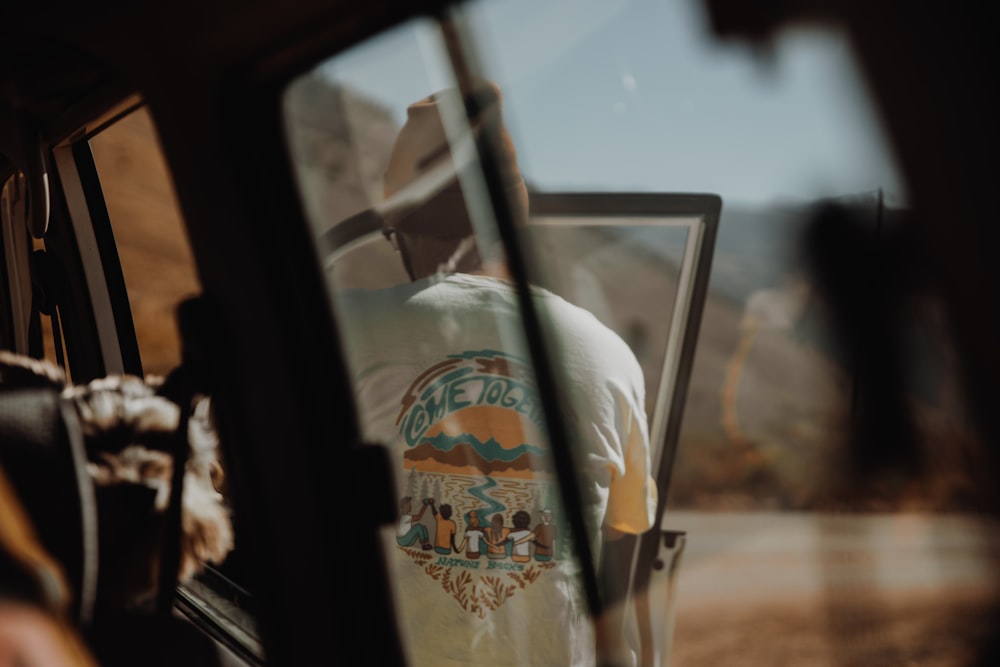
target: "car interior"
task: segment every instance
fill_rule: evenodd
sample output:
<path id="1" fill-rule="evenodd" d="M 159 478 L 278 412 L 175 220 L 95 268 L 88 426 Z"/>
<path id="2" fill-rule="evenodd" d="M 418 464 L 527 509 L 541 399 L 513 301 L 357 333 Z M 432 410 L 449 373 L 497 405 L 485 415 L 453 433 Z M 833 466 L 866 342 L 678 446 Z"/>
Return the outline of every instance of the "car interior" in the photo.
<path id="1" fill-rule="evenodd" d="M 505 333 L 537 389 L 558 495 L 530 498 L 533 513 L 555 505 L 563 562 L 572 563 L 598 647 L 629 646 L 607 665 L 798 664 L 990 665 L 997 655 L 995 378 L 1000 376 L 1000 314 L 991 189 L 998 145 L 989 25 L 974 2 L 916 6 L 893 0 L 857 7 L 828 2 L 543 2 L 485 0 L 365 3 L 346 0 L 138 3 L 12 3 L 0 24 L 0 655 L 44 665 L 227 665 L 419 664 L 399 601 L 405 595 L 387 538 L 399 517 L 400 485 L 447 498 L 430 474 L 401 481 L 388 444 L 373 437 L 355 380 L 350 299 L 410 282 L 390 221 L 414 201 L 385 196 L 386 163 L 411 103 L 436 91 L 494 81 L 523 174 L 529 214 L 522 224 L 504 182 L 504 143 L 480 125 L 476 96 L 440 113 L 477 246 L 496 250 L 511 285 L 518 327 Z M 650 471 L 656 494 L 653 528 L 592 549 L 574 417 L 586 408 L 567 383 L 565 340 L 531 298 L 540 288 L 587 312 L 628 346 L 641 368 Z M 441 320 L 442 338 L 459 325 Z"/>

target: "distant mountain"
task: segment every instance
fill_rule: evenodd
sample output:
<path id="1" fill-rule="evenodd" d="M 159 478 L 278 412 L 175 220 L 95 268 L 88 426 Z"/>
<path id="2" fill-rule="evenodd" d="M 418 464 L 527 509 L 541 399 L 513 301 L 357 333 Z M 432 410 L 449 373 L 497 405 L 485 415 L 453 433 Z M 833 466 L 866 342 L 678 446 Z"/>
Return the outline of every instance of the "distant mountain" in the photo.
<path id="1" fill-rule="evenodd" d="M 333 83 L 321 74 L 313 73 L 296 81 L 286 98 L 286 114 L 290 152 L 295 165 L 309 219 L 320 233 L 337 223 L 367 208 L 382 195 L 382 176 L 391 148 L 399 129 L 389 110 L 355 91 Z"/>
<path id="2" fill-rule="evenodd" d="M 877 193 L 860 193 L 855 195 L 804 203 L 786 203 L 755 207 L 727 205 L 724 200 L 720 218 L 711 277 L 711 287 L 716 296 L 721 296 L 743 304 L 753 292 L 762 288 L 782 286 L 806 272 L 802 263 L 801 242 L 818 206 L 824 203 L 835 203 L 856 208 L 863 216 L 870 210 L 873 231 L 875 229 L 878 201 Z M 631 227 L 622 229 L 616 241 L 625 245 L 634 253 L 651 253 L 679 265 L 681 247 L 669 236 L 654 228 Z M 897 212 L 889 209 L 887 217 Z"/>

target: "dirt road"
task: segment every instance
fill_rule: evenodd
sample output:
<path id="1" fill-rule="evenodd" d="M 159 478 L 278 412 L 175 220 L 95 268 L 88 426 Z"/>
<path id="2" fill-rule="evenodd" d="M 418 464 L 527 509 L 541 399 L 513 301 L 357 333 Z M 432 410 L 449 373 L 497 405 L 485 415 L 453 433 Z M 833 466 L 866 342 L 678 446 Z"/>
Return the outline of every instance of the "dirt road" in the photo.
<path id="1" fill-rule="evenodd" d="M 671 667 L 790 665 L 806 667 L 830 667 L 894 665 L 940 667 L 970 665 L 985 636 L 998 625 L 988 616 L 1000 597 L 996 567 L 1000 530 L 970 517 L 903 514 L 857 516 L 808 514 L 676 512 L 668 515 L 663 526 L 688 533 L 678 572 Z"/>

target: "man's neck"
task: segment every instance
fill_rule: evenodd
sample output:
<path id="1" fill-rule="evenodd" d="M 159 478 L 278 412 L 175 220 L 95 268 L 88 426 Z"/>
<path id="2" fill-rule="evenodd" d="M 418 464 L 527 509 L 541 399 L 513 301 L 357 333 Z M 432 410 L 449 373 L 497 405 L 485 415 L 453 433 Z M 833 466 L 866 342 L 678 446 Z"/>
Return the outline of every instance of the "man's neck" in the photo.
<path id="1" fill-rule="evenodd" d="M 471 275 L 476 275 L 496 278 L 511 281 L 511 276 L 505 263 L 498 261 L 484 262 L 479 269 L 467 272 Z"/>

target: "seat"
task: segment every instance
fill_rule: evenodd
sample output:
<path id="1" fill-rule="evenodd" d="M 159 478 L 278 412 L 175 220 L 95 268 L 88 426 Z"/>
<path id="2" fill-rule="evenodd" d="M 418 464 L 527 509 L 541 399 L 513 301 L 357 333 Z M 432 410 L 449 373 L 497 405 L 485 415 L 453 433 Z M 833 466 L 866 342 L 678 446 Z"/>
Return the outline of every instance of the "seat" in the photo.
<path id="1" fill-rule="evenodd" d="M 93 610 L 97 583 L 97 549 L 96 506 L 92 487 L 86 475 L 86 457 L 75 420 L 68 424 L 58 389 L 52 386 L 12 386 L 6 379 L 0 386 L 0 463 L 34 527 L 38 539 L 47 552 L 60 563 L 72 593 L 69 609 L 70 617 L 81 623 L 88 621 Z"/>
<path id="2" fill-rule="evenodd" d="M 101 667 L 186 664 L 190 667 L 218 667 L 223 657 L 214 642 L 189 623 L 167 611 L 152 612 L 98 608 L 99 509 L 93 484 L 88 472 L 85 443 L 77 414 L 71 403 L 62 397 L 59 382 L 24 369 L 23 364 L 29 362 L 0 351 L 0 433 L 0 466 L 34 530 L 41 545 L 61 566 L 71 594 L 68 611 Z M 17 577 L 15 593 L 45 607 L 44 586 L 23 585 L 28 577 Z"/>

